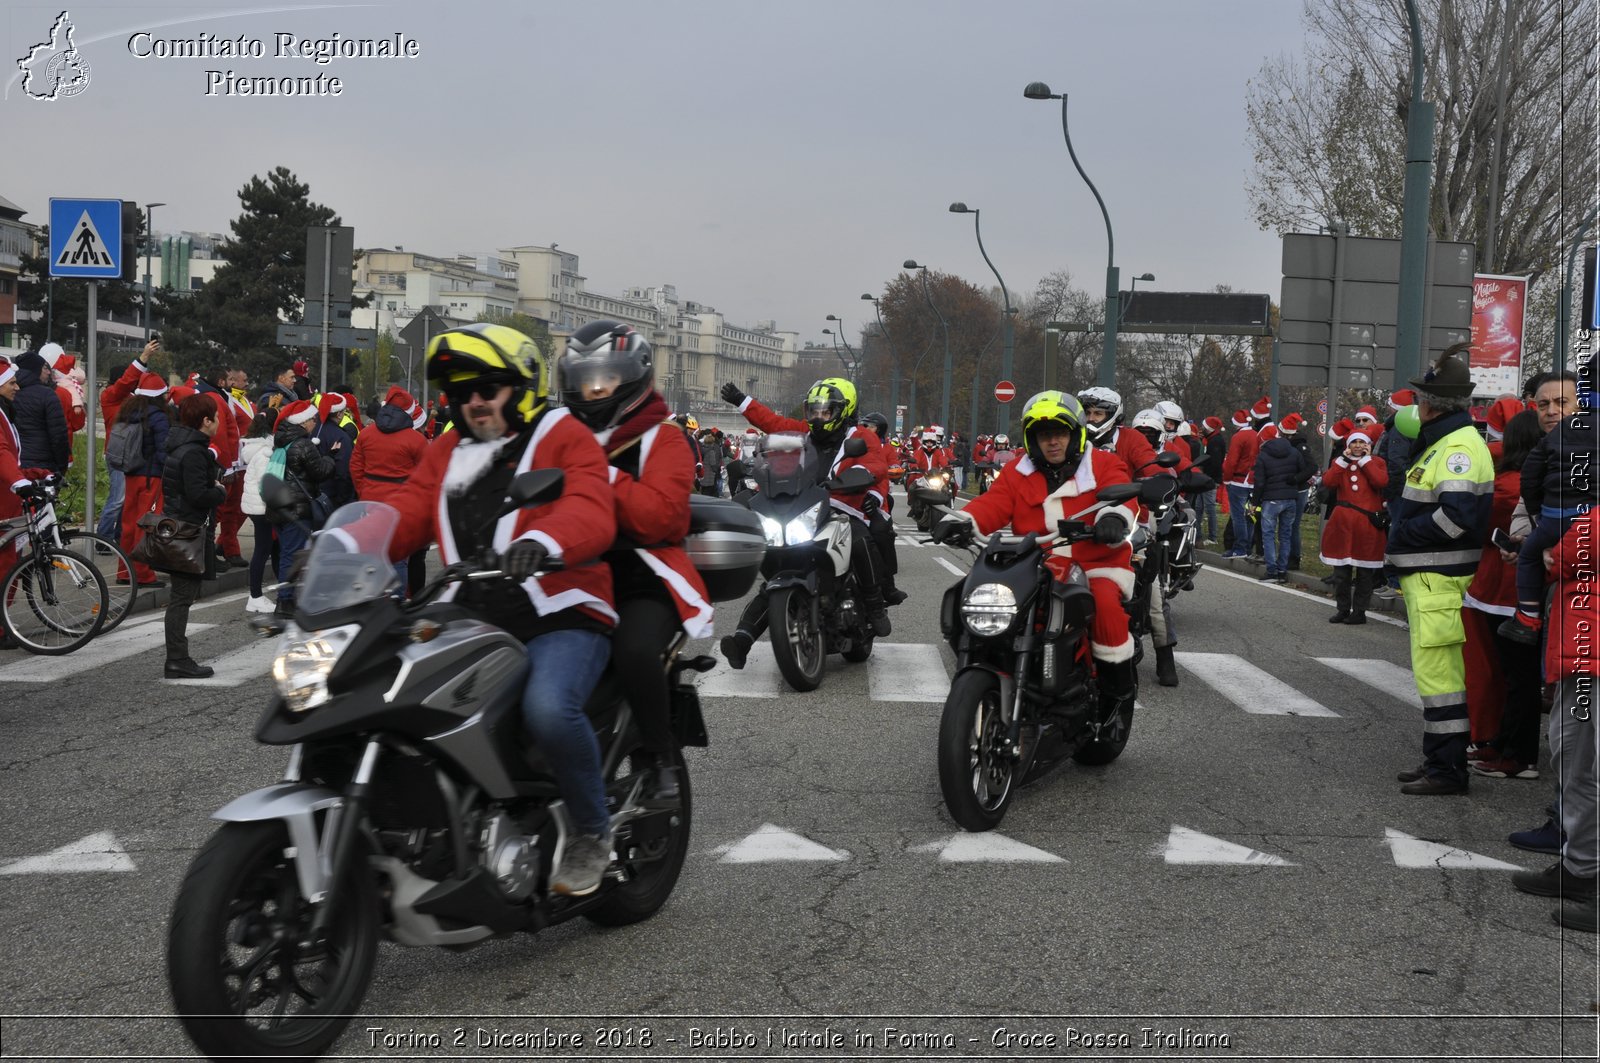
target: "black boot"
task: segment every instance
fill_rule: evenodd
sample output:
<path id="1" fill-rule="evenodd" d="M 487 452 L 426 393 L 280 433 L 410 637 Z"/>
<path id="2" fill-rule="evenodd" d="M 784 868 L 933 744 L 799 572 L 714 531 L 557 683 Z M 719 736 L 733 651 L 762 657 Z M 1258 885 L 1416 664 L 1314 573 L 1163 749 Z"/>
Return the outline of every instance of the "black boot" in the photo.
<path id="1" fill-rule="evenodd" d="M 1366 623 L 1366 612 L 1372 596 L 1375 583 L 1379 576 L 1380 570 L 1362 567 L 1356 568 L 1349 617 L 1344 621 L 1346 624 L 1357 625 Z"/>
<path id="2" fill-rule="evenodd" d="M 1097 660 L 1095 664 L 1101 699 L 1101 719 L 1109 719 L 1113 714 L 1136 701 L 1138 686 L 1137 671 L 1133 661 L 1111 662 Z"/>
<path id="3" fill-rule="evenodd" d="M 1331 576 L 1336 609 L 1334 615 L 1329 618 L 1329 622 L 1342 624 L 1347 622 L 1351 612 L 1352 582 L 1353 577 L 1352 566 L 1336 566 Z"/>
<path id="4" fill-rule="evenodd" d="M 736 670 L 740 670 L 744 667 L 750 649 L 755 641 L 753 636 L 741 629 L 732 634 L 721 639 L 720 646 L 723 655 L 730 666 Z"/>
<path id="5" fill-rule="evenodd" d="M 892 625 L 886 609 L 883 597 L 877 593 L 865 599 L 864 604 L 868 621 L 875 636 L 880 637 L 888 637 L 892 631 Z"/>
<path id="6" fill-rule="evenodd" d="M 199 664 L 191 658 L 185 657 L 176 659 L 167 659 L 164 668 L 164 678 L 208 678 L 214 675 L 214 671 L 211 667 Z"/>
<path id="7" fill-rule="evenodd" d="M 1173 646 L 1155 646 L 1156 662 L 1156 674 L 1159 685 L 1166 687 L 1177 687 L 1179 682 L 1175 667 L 1174 652 Z"/>
<path id="8" fill-rule="evenodd" d="M 892 577 L 881 584 L 881 594 L 886 607 L 893 607 L 903 603 L 908 597 L 906 592 L 897 588 Z"/>

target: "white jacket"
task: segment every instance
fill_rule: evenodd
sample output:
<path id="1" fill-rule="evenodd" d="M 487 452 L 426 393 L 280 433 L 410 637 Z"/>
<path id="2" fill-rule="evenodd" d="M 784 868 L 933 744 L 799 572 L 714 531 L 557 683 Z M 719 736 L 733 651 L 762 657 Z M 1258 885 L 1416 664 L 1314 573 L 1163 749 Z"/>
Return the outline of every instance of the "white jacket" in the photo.
<path id="1" fill-rule="evenodd" d="M 264 516 L 266 511 L 260 490 L 274 447 L 274 438 L 270 436 L 244 438 L 240 440 L 240 460 L 245 466 L 245 476 L 241 497 L 241 509 L 244 514 L 254 516 Z"/>

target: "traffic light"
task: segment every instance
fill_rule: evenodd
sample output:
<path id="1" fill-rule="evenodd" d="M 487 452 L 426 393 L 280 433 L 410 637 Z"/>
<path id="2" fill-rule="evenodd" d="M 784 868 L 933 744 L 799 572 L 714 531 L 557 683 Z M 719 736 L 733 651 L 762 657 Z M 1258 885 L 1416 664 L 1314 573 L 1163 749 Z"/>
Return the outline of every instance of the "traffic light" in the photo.
<path id="1" fill-rule="evenodd" d="M 120 279 L 127 282 L 137 281 L 139 276 L 138 255 L 142 241 L 139 237 L 141 211 L 137 202 L 122 201 L 121 210 L 121 268 Z"/>

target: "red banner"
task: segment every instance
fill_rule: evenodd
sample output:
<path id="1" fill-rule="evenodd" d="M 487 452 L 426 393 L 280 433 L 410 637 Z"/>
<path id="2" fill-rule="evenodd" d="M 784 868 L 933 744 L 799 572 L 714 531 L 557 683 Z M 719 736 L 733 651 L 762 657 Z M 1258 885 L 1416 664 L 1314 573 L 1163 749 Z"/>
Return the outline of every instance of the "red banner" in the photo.
<path id="1" fill-rule="evenodd" d="M 1472 325 L 1471 374 L 1477 385 L 1477 397 L 1490 399 L 1501 394 L 1519 392 L 1524 334 L 1524 317 L 1528 278 L 1480 274 L 1475 276 Z"/>

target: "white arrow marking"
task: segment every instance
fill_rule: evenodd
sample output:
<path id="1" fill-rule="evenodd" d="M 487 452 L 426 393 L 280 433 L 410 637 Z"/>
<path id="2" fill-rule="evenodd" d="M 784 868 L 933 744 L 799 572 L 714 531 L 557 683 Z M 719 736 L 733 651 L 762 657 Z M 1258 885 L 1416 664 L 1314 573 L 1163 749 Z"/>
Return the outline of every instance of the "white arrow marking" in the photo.
<path id="1" fill-rule="evenodd" d="M 1176 661 L 1234 704 L 1248 713 L 1327 717 L 1339 717 L 1336 713 L 1236 655 L 1176 652 Z"/>
<path id="2" fill-rule="evenodd" d="M 100 832 L 48 853 L 22 859 L 0 867 L 0 875 L 41 874 L 95 872 L 125 872 L 135 870 L 135 865 L 110 832 Z"/>
<path id="3" fill-rule="evenodd" d="M 1395 864 L 1400 867 L 1413 869 L 1432 868 L 1474 870 L 1500 870 L 1519 871 L 1524 869 L 1520 866 L 1443 844 L 1422 840 L 1389 827 L 1385 833 L 1386 843 L 1390 846 Z"/>
<path id="4" fill-rule="evenodd" d="M 1182 826 L 1173 825 L 1163 851 L 1165 862 L 1169 864 L 1247 864 L 1273 866 L 1296 866 L 1293 862 L 1249 847 L 1204 834 Z"/>
<path id="5" fill-rule="evenodd" d="M 872 657 L 868 660 L 871 700 L 878 701 L 943 703 L 949 691 L 950 680 L 938 646 L 930 644 L 900 644 L 879 642 L 874 644 Z"/>
<path id="6" fill-rule="evenodd" d="M 1064 859 L 1054 854 L 993 832 L 957 834 L 946 840 L 933 842 L 911 848 L 913 852 L 938 852 L 941 862 L 998 862 L 1065 863 Z"/>
<path id="7" fill-rule="evenodd" d="M 830 862 L 847 860 L 850 854 L 846 851 L 831 849 L 802 836 L 782 829 L 767 822 L 742 840 L 711 850 L 721 856 L 720 863 L 733 864 L 772 862 Z"/>
<path id="8" fill-rule="evenodd" d="M 1418 709 L 1422 708 L 1421 699 L 1416 690 L 1412 671 L 1388 661 L 1358 658 L 1319 658 L 1314 659 L 1327 666 L 1410 705 Z"/>

